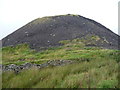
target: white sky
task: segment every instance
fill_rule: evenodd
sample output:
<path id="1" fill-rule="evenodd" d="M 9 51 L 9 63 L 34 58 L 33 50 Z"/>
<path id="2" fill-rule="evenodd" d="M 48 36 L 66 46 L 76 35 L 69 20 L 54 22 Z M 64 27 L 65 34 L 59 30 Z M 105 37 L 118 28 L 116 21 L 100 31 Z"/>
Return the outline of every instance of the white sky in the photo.
<path id="1" fill-rule="evenodd" d="M 118 33 L 118 1 L 120 0 L 0 0 L 0 39 L 1 39 L 19 28 L 31 21 L 39 17 L 50 16 L 66 14 L 78 14 L 94 20 L 102 24 L 113 31 L 113 32 Z"/>

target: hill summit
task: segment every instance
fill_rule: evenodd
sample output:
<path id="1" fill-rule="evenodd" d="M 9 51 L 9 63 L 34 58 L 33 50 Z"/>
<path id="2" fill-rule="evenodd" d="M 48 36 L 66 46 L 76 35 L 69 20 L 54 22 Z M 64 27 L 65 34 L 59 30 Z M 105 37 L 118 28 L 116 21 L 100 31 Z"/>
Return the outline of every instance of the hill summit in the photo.
<path id="1" fill-rule="evenodd" d="M 24 26 L 20 28 L 6 37 L 2 39 L 3 47 L 8 46 L 14 46 L 18 44 L 26 43 L 30 45 L 30 47 L 36 49 L 40 48 L 44 48 L 56 46 L 63 45 L 59 42 L 61 41 L 66 40 L 80 39 L 85 41 L 86 39 L 86 46 L 95 46 L 100 47 L 113 49 L 117 49 L 118 47 L 118 38 L 119 36 L 104 26 L 99 23 L 98 23 L 95 21 L 84 17 L 79 15 L 67 14 L 68 15 L 64 15 L 45 17 L 36 19 L 30 22 Z M 95 42 L 92 41 L 94 40 Z"/>

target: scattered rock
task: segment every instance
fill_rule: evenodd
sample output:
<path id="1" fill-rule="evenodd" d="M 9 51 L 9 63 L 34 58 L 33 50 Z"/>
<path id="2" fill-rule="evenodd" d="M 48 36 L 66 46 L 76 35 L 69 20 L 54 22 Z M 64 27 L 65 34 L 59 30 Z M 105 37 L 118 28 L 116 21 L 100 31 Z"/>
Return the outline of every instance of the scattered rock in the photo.
<path id="1" fill-rule="evenodd" d="M 18 30 L 2 39 L 2 46 L 4 47 L 12 45 L 15 46 L 19 44 L 22 44 L 26 42 L 30 42 L 28 43 L 32 49 L 40 50 L 39 48 L 43 47 L 48 48 L 50 43 L 52 47 L 60 46 L 61 45 L 59 42 L 59 41 L 66 40 L 72 40 L 78 38 L 83 38 L 90 34 L 95 35 L 101 37 L 99 38 L 105 37 L 106 40 L 104 41 L 109 42 L 109 43 L 99 43 L 99 46 L 105 48 L 114 49 L 118 49 L 119 36 L 104 26 L 97 22 L 88 18 L 82 17 L 84 16 L 68 14 L 69 15 L 63 15 L 47 17 L 39 18 L 34 20 L 30 22 L 24 26 L 18 29 Z M 108 44 L 110 43 L 111 41 L 111 44 Z M 18 41 L 20 42 L 15 42 Z M 42 23 L 43 22 L 45 23 Z M 34 44 L 36 45 L 33 45 Z"/>
<path id="2" fill-rule="evenodd" d="M 2 72 L 11 71 L 15 71 L 13 72 L 18 73 L 22 70 L 25 69 L 29 69 L 33 67 L 36 67 L 40 69 L 43 68 L 50 66 L 61 66 L 73 63 L 76 61 L 68 60 L 51 60 L 47 62 L 42 64 L 38 64 L 26 63 L 19 65 L 12 64 L 8 65 L 0 65 L 0 70 L 4 71 Z"/>

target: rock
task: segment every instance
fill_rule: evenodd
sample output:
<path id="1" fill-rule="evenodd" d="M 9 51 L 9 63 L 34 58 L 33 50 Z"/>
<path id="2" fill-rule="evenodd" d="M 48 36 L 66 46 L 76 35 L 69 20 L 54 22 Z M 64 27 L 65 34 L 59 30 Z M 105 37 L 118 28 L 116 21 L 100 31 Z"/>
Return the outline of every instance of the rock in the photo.
<path id="1" fill-rule="evenodd" d="M 0 71 L 2 68 L 2 64 L 0 64 Z"/>
<path id="2" fill-rule="evenodd" d="M 27 69 L 33 66 L 32 65 L 31 63 L 26 63 L 22 65 L 23 67 L 23 69 Z"/>
<path id="3" fill-rule="evenodd" d="M 4 66 L 6 65 L 0 65 L 0 69 L 4 72 L 7 71 L 14 71 L 17 75 L 21 70 L 25 69 L 29 69 L 33 67 L 40 68 L 38 69 L 44 68 L 50 66 L 60 66 L 70 64 L 74 62 L 75 61 L 69 60 L 51 60 L 47 62 L 42 64 L 38 64 L 26 63 L 19 65 L 12 64 L 8 65 Z"/>

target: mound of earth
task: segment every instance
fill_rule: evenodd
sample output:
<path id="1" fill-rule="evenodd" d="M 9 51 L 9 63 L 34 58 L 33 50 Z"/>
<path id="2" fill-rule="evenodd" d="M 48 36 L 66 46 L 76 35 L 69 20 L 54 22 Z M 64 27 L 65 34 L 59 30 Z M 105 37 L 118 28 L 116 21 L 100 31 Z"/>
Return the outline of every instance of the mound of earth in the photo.
<path id="1" fill-rule="evenodd" d="M 8 46 L 14 46 L 18 44 L 27 43 L 31 46 L 30 47 L 35 49 L 49 47 L 62 45 L 58 42 L 60 41 L 65 40 L 72 40 L 78 38 L 85 38 L 88 36 L 98 36 L 101 40 L 105 41 L 103 43 L 99 43 L 95 45 L 98 46 L 105 48 L 117 49 L 118 47 L 118 40 L 119 36 L 104 26 L 99 23 L 95 22 L 95 21 L 84 17 L 79 15 L 73 15 L 69 14 L 67 15 L 63 15 L 47 17 L 39 18 L 35 20 L 32 21 L 14 32 L 6 37 L 2 39 L 2 41 L 3 47 Z M 93 45 L 87 45 L 90 46 L 95 46 Z"/>

